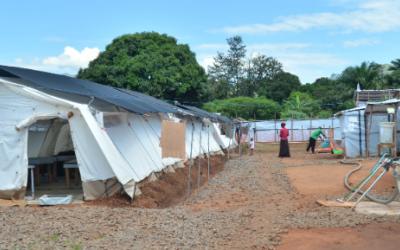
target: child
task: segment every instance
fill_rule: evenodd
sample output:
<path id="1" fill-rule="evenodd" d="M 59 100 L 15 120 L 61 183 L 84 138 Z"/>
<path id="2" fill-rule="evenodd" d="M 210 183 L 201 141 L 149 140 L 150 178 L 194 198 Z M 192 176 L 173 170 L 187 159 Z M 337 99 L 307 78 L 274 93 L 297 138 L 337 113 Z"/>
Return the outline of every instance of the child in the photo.
<path id="1" fill-rule="evenodd" d="M 250 155 L 253 155 L 255 146 L 255 142 L 253 138 L 251 136 L 249 144 L 250 150 Z"/>

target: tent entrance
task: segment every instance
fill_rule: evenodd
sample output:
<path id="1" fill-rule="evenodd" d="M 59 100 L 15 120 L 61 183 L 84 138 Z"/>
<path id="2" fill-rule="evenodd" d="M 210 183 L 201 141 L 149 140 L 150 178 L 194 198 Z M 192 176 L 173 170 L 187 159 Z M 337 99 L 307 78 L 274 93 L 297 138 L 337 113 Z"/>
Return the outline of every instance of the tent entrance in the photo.
<path id="1" fill-rule="evenodd" d="M 70 127 L 67 120 L 56 118 L 57 119 L 42 120 L 38 121 L 30 126 L 28 132 L 28 172 L 27 193 L 33 199 L 41 197 L 42 195 L 55 196 L 59 196 L 72 195 L 74 199 L 83 199 L 82 185 L 79 170 L 71 137 Z"/>

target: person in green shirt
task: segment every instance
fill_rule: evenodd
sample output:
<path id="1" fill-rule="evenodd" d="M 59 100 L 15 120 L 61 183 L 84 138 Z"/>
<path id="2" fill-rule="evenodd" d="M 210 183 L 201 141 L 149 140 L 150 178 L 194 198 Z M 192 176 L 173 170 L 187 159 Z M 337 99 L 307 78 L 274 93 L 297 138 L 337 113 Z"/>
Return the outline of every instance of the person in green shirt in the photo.
<path id="1" fill-rule="evenodd" d="M 310 149 L 313 154 L 315 153 L 315 148 L 316 140 L 321 136 L 325 137 L 324 132 L 323 134 L 322 129 L 320 126 L 319 128 L 311 132 L 311 134 L 309 140 L 309 141 L 306 152 L 307 151 L 308 153 Z"/>

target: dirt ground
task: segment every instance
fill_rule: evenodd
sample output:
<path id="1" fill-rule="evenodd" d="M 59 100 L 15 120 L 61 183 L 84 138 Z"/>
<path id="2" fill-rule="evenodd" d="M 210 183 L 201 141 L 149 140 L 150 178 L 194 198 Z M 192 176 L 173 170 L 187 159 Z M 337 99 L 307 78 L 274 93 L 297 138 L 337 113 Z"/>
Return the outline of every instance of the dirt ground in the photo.
<path id="1" fill-rule="evenodd" d="M 292 159 L 281 159 L 277 157 L 277 145 L 258 144 L 254 156 L 236 156 L 227 162 L 224 168 L 186 200 L 173 199 L 170 203 L 165 196 L 156 208 L 144 208 L 129 206 L 110 206 L 102 204 L 53 207 L 0 208 L 0 249 L 193 249 L 380 249 L 400 249 L 400 218 L 360 215 L 348 208 L 333 208 L 321 207 L 315 203 L 316 199 L 340 197 L 346 191 L 343 187 L 343 177 L 352 167 L 339 164 L 338 159 L 329 154 L 323 155 L 305 154 L 304 144 L 291 144 Z M 393 186 L 393 180 L 387 176 L 377 190 L 390 190 Z M 375 159 L 361 162 L 367 167 L 372 166 Z M 358 173 L 350 180 L 355 183 L 364 173 Z M 155 188 L 148 185 L 149 194 Z M 152 204 L 161 201 L 153 198 Z"/>

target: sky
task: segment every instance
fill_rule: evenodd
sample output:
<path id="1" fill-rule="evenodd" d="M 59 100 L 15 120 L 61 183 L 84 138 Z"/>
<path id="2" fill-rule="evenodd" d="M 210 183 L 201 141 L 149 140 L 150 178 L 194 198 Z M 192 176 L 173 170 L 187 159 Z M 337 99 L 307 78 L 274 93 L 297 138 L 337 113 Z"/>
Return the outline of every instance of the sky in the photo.
<path id="1" fill-rule="evenodd" d="M 173 36 L 182 44 L 188 44 L 202 66 L 206 68 L 212 63 L 217 51 L 223 52 L 227 50 L 226 39 L 235 35 L 241 35 L 247 47 L 247 57 L 262 54 L 274 57 L 282 63 L 285 70 L 299 76 L 302 83 L 309 83 L 320 77 L 329 77 L 333 74 L 339 74 L 345 67 L 358 65 L 365 60 L 385 64 L 400 57 L 400 0 L 286 0 L 274 1 L 252 0 L 243 1 L 233 0 L 203 0 L 199 1 L 181 0 L 112 1 L 40 0 L 35 1 L 23 0 L 2 2 L 0 21 L 2 25 L 0 40 L 0 64 L 25 67 L 57 73 L 76 74 L 79 68 L 85 68 L 115 38 L 124 34 L 148 31 L 155 31 Z"/>

